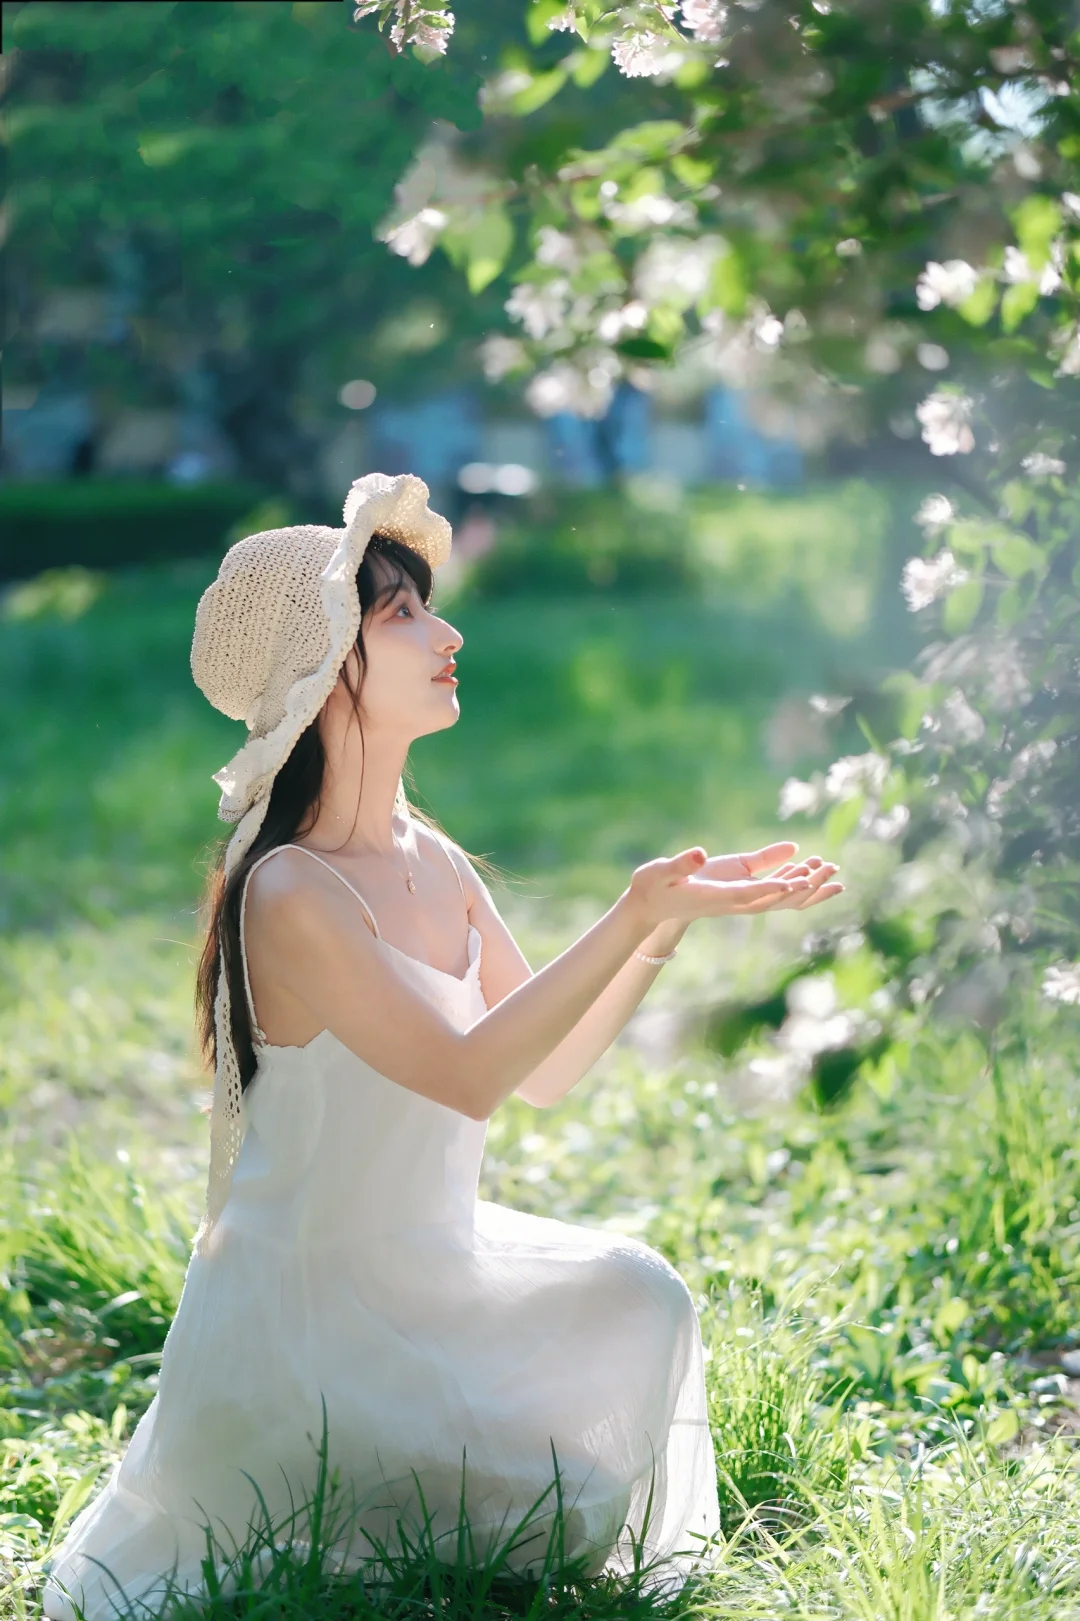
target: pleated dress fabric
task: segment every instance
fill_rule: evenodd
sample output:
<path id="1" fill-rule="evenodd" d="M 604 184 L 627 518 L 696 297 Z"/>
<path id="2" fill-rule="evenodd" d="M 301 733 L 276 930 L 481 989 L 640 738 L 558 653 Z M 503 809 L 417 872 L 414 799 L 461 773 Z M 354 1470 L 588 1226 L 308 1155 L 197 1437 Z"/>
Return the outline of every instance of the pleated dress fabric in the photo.
<path id="1" fill-rule="evenodd" d="M 480 1559 L 513 1540 L 504 1568 L 525 1576 L 541 1568 L 560 1511 L 564 1553 L 587 1558 L 589 1573 L 633 1570 L 632 1533 L 659 1564 L 655 1585 L 674 1590 L 714 1555 L 719 1516 L 698 1317 L 684 1280 L 659 1253 L 635 1238 L 513 1210 L 477 1196 L 486 1125 L 395 1083 L 367 1064 L 326 1029 L 302 1047 L 267 1044 L 251 1009 L 258 1069 L 244 1096 L 245 1134 L 213 1254 L 192 1257 L 162 1355 L 158 1389 L 107 1483 L 75 1519 L 48 1567 L 43 1610 L 52 1621 L 74 1621 L 73 1597 L 88 1621 L 154 1612 L 166 1585 L 201 1595 L 209 1526 L 222 1562 L 266 1516 L 280 1525 L 315 1489 L 324 1421 L 329 1470 L 339 1472 L 339 1565 L 346 1570 L 424 1539 L 453 1563 L 462 1503 Z M 353 889 L 394 965 L 463 1032 L 485 1015 L 478 930 L 469 928 L 469 966 L 463 979 L 412 958 L 383 940 L 366 901 Z"/>

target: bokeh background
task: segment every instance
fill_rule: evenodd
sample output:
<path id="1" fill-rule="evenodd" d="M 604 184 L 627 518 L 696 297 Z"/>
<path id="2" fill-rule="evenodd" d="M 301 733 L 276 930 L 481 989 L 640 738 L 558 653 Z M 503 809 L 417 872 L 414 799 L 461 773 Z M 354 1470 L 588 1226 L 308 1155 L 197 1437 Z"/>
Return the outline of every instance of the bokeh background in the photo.
<path id="1" fill-rule="evenodd" d="M 911 1617 L 1077 1615 L 1080 1173 L 1077 1150 L 1076 407 L 1080 125 L 1077 18 L 1038 3 L 618 7 L 498 0 L 443 28 L 431 7 L 411 41 L 391 0 L 359 18 L 338 3 L 25 3 L 4 7 L 12 187 L 0 512 L 0 1089 L 5 1151 L 0 1265 L 0 1581 L 16 1614 L 50 1539 L 97 1487 L 150 1398 L 203 1192 L 207 1082 L 194 1047 L 191 1004 L 203 881 L 223 829 L 212 778 L 240 736 L 193 688 L 188 661 L 195 605 L 233 539 L 287 521 L 337 521 L 350 482 L 369 470 L 419 472 L 456 531 L 435 603 L 463 631 L 459 724 L 413 749 L 413 795 L 465 847 L 496 863 L 495 897 L 535 967 L 610 906 L 636 863 L 698 841 L 716 853 L 787 836 L 843 862 L 847 893 L 825 910 L 695 927 L 611 1052 L 560 1106 L 540 1113 L 514 1099 L 491 1120 L 482 1193 L 526 1209 L 640 1234 L 677 1263 L 701 1303 L 730 1562 L 715 1614 L 778 1614 L 777 1538 L 787 1547 L 786 1614 Z"/>

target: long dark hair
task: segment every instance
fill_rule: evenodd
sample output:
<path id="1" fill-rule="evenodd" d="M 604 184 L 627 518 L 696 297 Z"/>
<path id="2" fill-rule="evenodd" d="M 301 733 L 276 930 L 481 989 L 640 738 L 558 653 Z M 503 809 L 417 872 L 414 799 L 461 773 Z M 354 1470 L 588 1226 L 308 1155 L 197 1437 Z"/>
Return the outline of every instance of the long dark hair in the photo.
<path id="1" fill-rule="evenodd" d="M 217 1054 L 214 1008 L 221 971 L 227 973 L 231 1007 L 231 1030 L 244 1090 L 255 1075 L 256 1063 L 240 953 L 239 912 L 244 882 L 251 867 L 267 851 L 292 840 L 310 812 L 318 815 L 326 760 L 317 718 L 302 733 L 274 778 L 265 817 L 253 842 L 227 881 L 223 872 L 228 837 L 222 840 L 211 857 L 213 864 L 207 879 L 199 914 L 206 920 L 206 935 L 196 975 L 195 1000 L 197 1040 L 211 1074 L 216 1070 Z M 426 607 L 430 603 L 434 582 L 431 568 L 420 555 L 398 540 L 375 534 L 369 541 L 355 579 L 363 616 L 411 580 Z M 355 690 L 344 668 L 342 674 L 360 725 L 358 701 L 365 662 L 362 625 L 355 638 L 362 670 Z M 437 820 L 409 802 L 411 815 L 441 833 Z M 469 855 L 483 871 L 495 871 L 484 859 Z M 377 570 L 372 560 L 378 555 L 385 566 Z"/>

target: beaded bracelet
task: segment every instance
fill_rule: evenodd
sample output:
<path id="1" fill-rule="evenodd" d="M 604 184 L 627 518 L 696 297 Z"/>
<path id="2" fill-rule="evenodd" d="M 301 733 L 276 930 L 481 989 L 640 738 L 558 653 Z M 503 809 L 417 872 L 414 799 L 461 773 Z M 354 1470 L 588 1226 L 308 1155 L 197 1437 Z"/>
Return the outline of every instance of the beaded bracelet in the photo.
<path id="1" fill-rule="evenodd" d="M 670 953 L 662 956 L 657 956 L 647 955 L 639 951 L 634 951 L 633 955 L 650 965 L 660 965 L 672 959 L 677 953 L 677 948 Z"/>

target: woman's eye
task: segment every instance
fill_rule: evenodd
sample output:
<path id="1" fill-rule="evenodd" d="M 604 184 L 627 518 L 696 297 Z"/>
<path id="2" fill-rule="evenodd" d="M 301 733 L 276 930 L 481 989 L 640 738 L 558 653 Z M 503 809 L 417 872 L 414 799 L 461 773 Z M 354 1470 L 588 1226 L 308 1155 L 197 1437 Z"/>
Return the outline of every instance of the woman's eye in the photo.
<path id="1" fill-rule="evenodd" d="M 404 610 L 412 617 L 411 610 L 406 602 L 399 605 L 397 612 Z"/>

